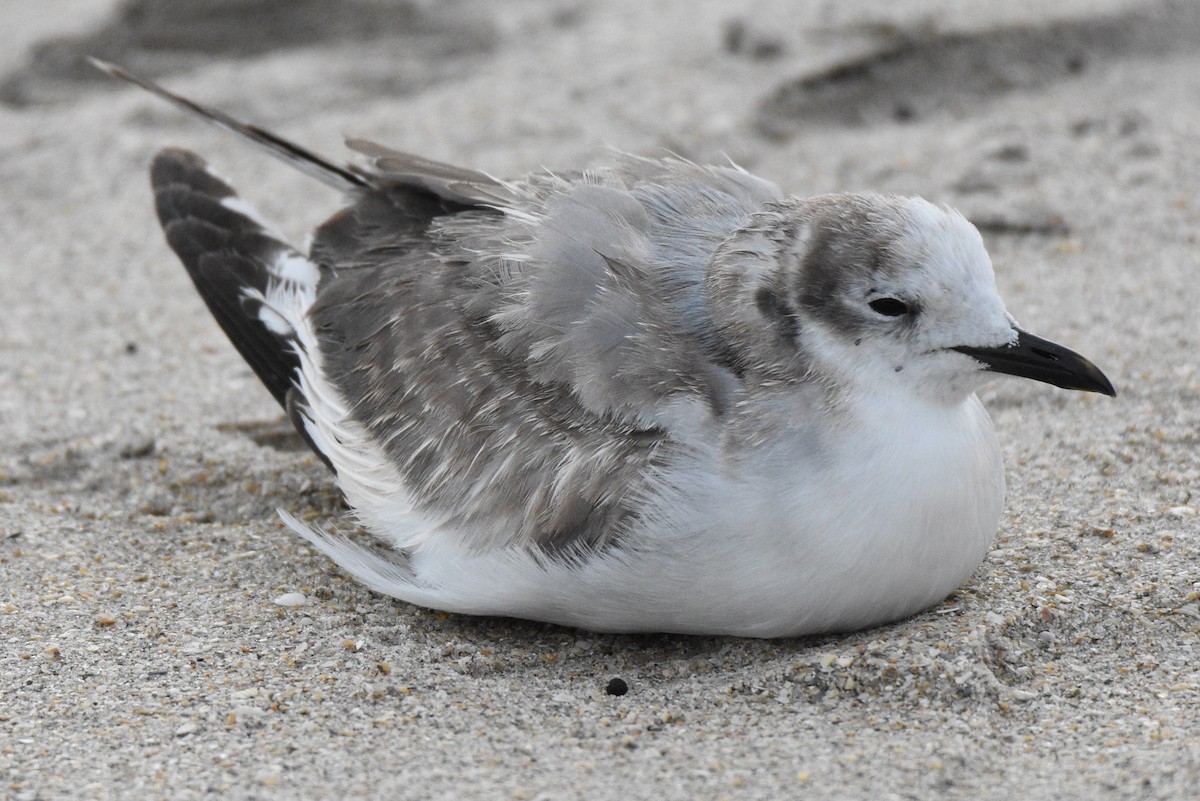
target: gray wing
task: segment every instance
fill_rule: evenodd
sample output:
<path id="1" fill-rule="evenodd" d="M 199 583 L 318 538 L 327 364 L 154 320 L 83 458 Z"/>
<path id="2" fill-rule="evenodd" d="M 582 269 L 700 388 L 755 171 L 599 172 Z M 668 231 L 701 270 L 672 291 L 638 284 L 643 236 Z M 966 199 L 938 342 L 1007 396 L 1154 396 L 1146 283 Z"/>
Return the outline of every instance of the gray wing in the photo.
<path id="1" fill-rule="evenodd" d="M 390 148 L 368 140 L 350 137 L 344 141 L 348 148 L 368 158 L 370 166 L 369 174 L 376 186 L 385 187 L 391 186 L 425 191 L 446 201 L 467 205 L 512 203 L 518 198 L 511 186 L 482 172 L 459 167 Z"/>
<path id="2" fill-rule="evenodd" d="M 600 547 L 620 538 L 661 465 L 670 458 L 673 429 L 722 414 L 738 381 L 705 341 L 709 326 L 703 293 L 704 264 L 717 244 L 761 205 L 778 197 L 777 189 L 737 170 L 701 168 L 680 161 L 626 160 L 615 168 L 566 178 L 546 175 L 518 184 L 501 184 L 476 173 L 440 169 L 412 177 L 421 164 L 379 150 L 369 152 L 394 185 L 390 195 L 369 192 L 318 231 L 311 258 L 329 267 L 310 315 L 319 337 L 326 377 L 339 388 L 357 422 L 366 427 L 400 471 L 412 495 L 475 548 L 534 546 L 553 553 Z"/>
<path id="3" fill-rule="evenodd" d="M 195 156 L 167 151 L 156 164 L 155 183 L 164 228 L 220 323 L 313 447 L 361 497 L 386 513 L 420 520 L 376 520 L 379 532 L 405 547 L 407 523 L 439 526 L 469 548 L 520 547 L 577 555 L 617 540 L 688 433 L 723 414 L 738 383 L 728 349 L 716 340 L 703 290 L 705 265 L 719 242 L 780 193 L 772 186 L 734 168 L 701 168 L 683 161 L 627 158 L 612 169 L 510 183 L 359 140 L 347 143 L 368 160 L 367 168 L 341 166 L 289 141 L 100 61 L 98 68 L 147 90 L 352 197 L 352 204 L 319 228 L 307 260 L 262 228 Z"/>

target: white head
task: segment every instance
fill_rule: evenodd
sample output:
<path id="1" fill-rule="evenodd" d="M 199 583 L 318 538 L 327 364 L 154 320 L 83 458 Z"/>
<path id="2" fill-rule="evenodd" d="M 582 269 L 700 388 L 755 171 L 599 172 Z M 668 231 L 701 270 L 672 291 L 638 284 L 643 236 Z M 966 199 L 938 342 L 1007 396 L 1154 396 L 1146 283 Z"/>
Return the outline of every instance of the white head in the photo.
<path id="1" fill-rule="evenodd" d="M 846 389 L 887 392 L 906 391 L 935 402 L 959 403 L 988 378 L 987 369 L 1018 374 L 1072 388 L 1112 393 L 1111 387 L 1095 367 L 1074 353 L 1021 332 L 996 291 L 992 265 L 978 232 L 961 214 L 918 198 L 857 194 L 841 194 L 785 201 L 768 208 L 723 243 L 710 262 L 706 279 L 714 322 L 742 369 L 762 371 L 779 380 L 803 376 Z"/>

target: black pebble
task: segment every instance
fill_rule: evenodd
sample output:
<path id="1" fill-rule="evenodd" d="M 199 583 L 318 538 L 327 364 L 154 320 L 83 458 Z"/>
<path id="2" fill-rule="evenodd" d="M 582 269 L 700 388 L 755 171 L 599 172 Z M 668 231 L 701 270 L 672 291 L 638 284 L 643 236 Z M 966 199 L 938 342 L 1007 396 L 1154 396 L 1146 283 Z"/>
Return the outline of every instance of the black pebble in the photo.
<path id="1" fill-rule="evenodd" d="M 624 696 L 628 691 L 628 685 L 622 678 L 612 678 L 608 683 L 605 690 L 608 695 L 617 696 Z"/>

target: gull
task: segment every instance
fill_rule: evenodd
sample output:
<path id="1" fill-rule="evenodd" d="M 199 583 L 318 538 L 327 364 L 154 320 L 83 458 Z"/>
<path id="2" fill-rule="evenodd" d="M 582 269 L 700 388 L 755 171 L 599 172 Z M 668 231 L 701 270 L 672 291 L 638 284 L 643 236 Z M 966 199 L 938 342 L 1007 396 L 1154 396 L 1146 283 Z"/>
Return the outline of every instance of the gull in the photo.
<path id="1" fill-rule="evenodd" d="M 348 138 L 359 161 L 346 167 L 109 64 L 97 66 L 225 129 L 346 194 L 347 205 L 316 229 L 306 253 L 287 243 L 193 153 L 168 147 L 153 159 L 151 181 L 161 228 L 216 320 L 335 478 L 358 523 L 379 541 L 371 547 L 279 512 L 286 524 L 367 587 L 409 603 L 459 613 L 517 617 L 612 633 L 644 631 L 774 637 L 850 631 L 901 619 L 935 605 L 969 578 L 989 549 L 1004 509 L 1004 470 L 993 426 L 975 391 L 996 372 L 1113 396 L 1113 385 L 1088 359 L 1020 329 L 997 293 L 992 266 L 978 231 L 959 212 L 916 198 L 856 192 L 795 198 L 735 166 L 700 166 L 678 158 L 615 157 L 611 166 L 507 180 Z"/>

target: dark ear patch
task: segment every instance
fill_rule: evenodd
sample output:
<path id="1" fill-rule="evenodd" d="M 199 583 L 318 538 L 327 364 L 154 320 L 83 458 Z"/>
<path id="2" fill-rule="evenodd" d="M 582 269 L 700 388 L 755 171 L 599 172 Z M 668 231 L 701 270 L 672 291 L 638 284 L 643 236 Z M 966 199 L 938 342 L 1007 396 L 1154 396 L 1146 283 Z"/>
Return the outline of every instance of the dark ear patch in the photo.
<path id="1" fill-rule="evenodd" d="M 776 328 L 780 337 L 793 343 L 798 333 L 798 325 L 795 310 L 777 293 L 766 286 L 758 290 L 755 296 L 755 302 L 758 309 Z"/>

